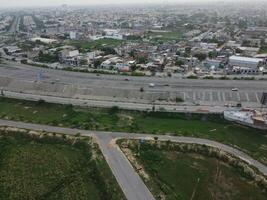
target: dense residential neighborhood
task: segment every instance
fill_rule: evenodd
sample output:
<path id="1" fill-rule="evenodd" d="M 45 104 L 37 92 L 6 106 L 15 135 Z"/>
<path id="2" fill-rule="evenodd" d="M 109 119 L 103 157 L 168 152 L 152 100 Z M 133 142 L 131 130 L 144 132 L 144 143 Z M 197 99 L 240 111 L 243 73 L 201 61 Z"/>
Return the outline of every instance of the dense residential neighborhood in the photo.
<path id="1" fill-rule="evenodd" d="M 96 71 L 106 73 L 119 73 L 144 76 L 171 76 L 196 77 L 236 75 L 236 76 L 249 75 L 254 76 L 267 74 L 266 62 L 267 58 L 267 26 L 261 17 L 266 12 L 261 5 L 253 5 L 253 8 L 243 7 L 234 7 L 228 10 L 228 4 L 222 5 L 218 4 L 209 5 L 209 7 L 190 7 L 185 5 L 186 10 L 175 6 L 167 6 L 159 8 L 151 6 L 144 9 L 140 6 L 120 8 L 115 7 L 111 9 L 94 7 L 83 8 L 64 5 L 58 8 L 37 10 L 27 9 L 22 12 L 10 11 L 0 13 L 1 41 L 2 56 L 13 61 L 52 68 L 89 72 Z M 248 8 L 250 12 L 242 12 Z"/>

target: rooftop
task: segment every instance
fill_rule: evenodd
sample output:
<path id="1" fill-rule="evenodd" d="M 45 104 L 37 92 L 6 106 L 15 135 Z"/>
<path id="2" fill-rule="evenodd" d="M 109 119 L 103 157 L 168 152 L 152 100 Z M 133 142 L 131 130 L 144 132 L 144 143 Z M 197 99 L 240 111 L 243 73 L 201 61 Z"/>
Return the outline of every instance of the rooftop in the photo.
<path id="1" fill-rule="evenodd" d="M 236 56 L 232 56 L 228 58 L 231 60 L 237 60 L 247 62 L 254 62 L 252 63 L 257 62 L 261 62 L 264 60 L 262 59 L 256 58 L 246 57 Z"/>

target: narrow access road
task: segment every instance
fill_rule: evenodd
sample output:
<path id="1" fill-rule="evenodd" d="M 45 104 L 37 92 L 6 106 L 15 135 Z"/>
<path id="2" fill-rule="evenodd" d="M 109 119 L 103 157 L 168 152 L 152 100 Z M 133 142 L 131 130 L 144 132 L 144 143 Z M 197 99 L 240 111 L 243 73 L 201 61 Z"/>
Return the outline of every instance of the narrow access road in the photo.
<path id="1" fill-rule="evenodd" d="M 52 126 L 35 124 L 20 122 L 5 120 L 0 120 L 0 126 L 4 126 L 28 129 L 33 130 L 42 130 L 48 132 L 52 132 L 73 135 L 79 133 L 85 136 L 90 136 L 95 138 L 99 145 L 101 150 L 107 161 L 117 181 L 125 195 L 128 200 L 154 200 L 153 196 L 146 186 L 142 180 L 135 171 L 126 157 L 119 148 L 116 144 L 116 139 L 122 138 L 133 139 L 143 139 L 147 140 L 152 139 L 156 135 L 148 134 L 138 134 L 118 132 L 111 132 L 89 131 L 77 129 L 57 127 Z M 231 154 L 243 160 L 258 169 L 262 173 L 267 177 L 267 166 L 266 166 L 243 152 L 232 147 L 221 143 L 206 139 L 195 138 L 191 137 L 170 136 L 162 135 L 157 135 L 159 140 L 169 140 L 173 142 L 205 145 L 217 148 L 221 150 Z"/>
<path id="2" fill-rule="evenodd" d="M 122 152 L 115 143 L 111 144 L 114 138 L 112 134 L 106 133 L 95 132 L 76 129 L 58 127 L 43 125 L 18 122 L 4 120 L 0 120 L 0 126 L 4 126 L 20 128 L 34 130 L 38 131 L 39 130 L 64 134 L 74 135 L 78 133 L 84 136 L 94 137 L 97 141 L 102 152 L 110 168 L 127 199 L 128 200 L 155 200 L 152 194 L 146 186 L 140 177 Z"/>

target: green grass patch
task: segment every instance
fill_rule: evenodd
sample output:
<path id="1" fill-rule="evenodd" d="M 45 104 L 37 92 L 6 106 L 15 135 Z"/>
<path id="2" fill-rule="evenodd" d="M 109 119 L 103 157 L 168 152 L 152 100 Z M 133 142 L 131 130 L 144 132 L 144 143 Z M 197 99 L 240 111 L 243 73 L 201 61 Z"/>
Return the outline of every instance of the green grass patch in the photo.
<path id="1" fill-rule="evenodd" d="M 215 78 L 212 76 L 206 76 L 202 79 L 213 80 Z"/>
<path id="2" fill-rule="evenodd" d="M 169 134 L 180 136 L 185 136 L 205 138 L 228 144 L 241 149 L 256 159 L 266 164 L 267 162 L 267 141 L 266 132 L 229 122 L 223 119 L 224 116 L 212 114 L 193 114 L 175 113 L 153 112 L 149 112 L 129 111 L 117 109 L 87 108 L 81 108 L 68 105 L 62 105 L 43 102 L 35 102 L 4 98 L 0 98 L 0 118 L 5 119 L 35 123 L 84 129 L 88 130 L 129 132 L 153 134 Z"/>
<path id="3" fill-rule="evenodd" d="M 184 35 L 185 31 L 181 29 L 182 30 L 177 30 L 168 32 L 164 32 L 158 31 L 160 32 L 152 31 L 154 32 L 150 31 L 144 35 L 146 36 L 144 37 L 150 38 L 152 41 L 165 42 L 172 40 L 177 40 L 177 41 L 181 39 L 182 37 L 183 39 L 183 33 Z"/>
<path id="4" fill-rule="evenodd" d="M 191 76 L 187 76 L 187 79 L 198 79 L 198 76 L 194 75 L 189 75 Z"/>
<path id="5" fill-rule="evenodd" d="M 176 103 L 184 102 L 184 99 L 180 97 L 176 97 L 175 100 Z"/>
<path id="6" fill-rule="evenodd" d="M 234 200 L 253 199 L 262 200 L 266 199 L 266 193 L 254 184 L 252 184 L 251 179 L 246 176 L 237 169 L 215 158 L 209 157 L 194 153 L 185 153 L 169 150 L 165 150 L 158 148 L 153 144 L 144 143 L 139 148 L 136 142 L 135 144 L 130 144 L 129 147 L 136 160 L 142 167 L 142 171 L 138 170 L 149 188 L 157 199 L 176 200 L 174 199 L 184 200 L 193 199 L 202 200 L 223 199 Z M 145 171 L 146 176 L 142 175 Z"/>
<path id="7" fill-rule="evenodd" d="M 264 54 L 267 53 L 267 45 L 265 45 L 261 47 L 259 52 L 260 54 Z"/>
<path id="8" fill-rule="evenodd" d="M 122 40 L 108 39 L 98 39 L 100 40 L 90 41 L 72 41 L 68 43 L 68 45 L 72 45 L 81 50 L 82 51 L 98 49 L 100 49 L 104 47 L 112 47 L 114 48 L 122 44 L 123 42 Z"/>
<path id="9" fill-rule="evenodd" d="M 125 199 L 104 158 L 95 144 L 90 145 L 84 140 L 71 141 L 67 139 L 46 136 L 42 138 L 38 136 L 30 136 L 26 134 L 16 133 L 9 133 L 4 135 L 0 132 L 0 199 L 10 200 L 17 199 L 40 199 L 67 200 L 78 199 L 91 200 L 114 199 L 112 200 Z"/>

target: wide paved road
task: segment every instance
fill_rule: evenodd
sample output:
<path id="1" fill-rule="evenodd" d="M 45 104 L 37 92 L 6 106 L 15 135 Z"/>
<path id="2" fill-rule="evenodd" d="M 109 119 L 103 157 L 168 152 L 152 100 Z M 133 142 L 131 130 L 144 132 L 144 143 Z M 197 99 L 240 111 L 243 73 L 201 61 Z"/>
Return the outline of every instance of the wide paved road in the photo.
<path id="1" fill-rule="evenodd" d="M 43 125 L 11 121 L 4 120 L 0 120 L 0 126 L 6 126 L 29 129 L 34 130 L 43 130 L 47 132 L 53 132 L 74 135 L 77 133 L 81 133 L 82 135 L 94 137 L 98 143 L 102 152 L 106 159 L 112 171 L 128 200 L 154 200 L 154 198 L 150 192 L 129 162 L 125 156 L 118 147 L 115 143 L 115 140 L 119 138 L 142 139 L 152 139 L 154 135 L 140 134 L 123 133 L 115 132 L 107 132 L 87 131 L 83 130 L 66 128 Z M 232 147 L 213 141 L 205 139 L 196 138 L 188 137 L 164 136 L 158 136 L 160 140 L 169 140 L 174 142 L 185 143 L 191 143 L 205 145 L 214 147 L 220 149 L 233 155 L 243 160 L 256 168 L 265 175 L 267 176 L 267 167 L 261 163 L 255 160 L 246 154 Z"/>
<path id="2" fill-rule="evenodd" d="M 154 108 L 155 111 L 161 111 L 162 108 L 164 108 L 164 111 L 173 112 L 179 112 L 202 113 L 221 113 L 228 108 L 221 106 L 199 106 L 190 104 L 180 105 L 159 104 L 155 103 L 153 105 L 148 103 L 136 102 L 129 102 L 113 101 L 97 99 L 98 100 L 92 99 L 83 99 L 67 97 L 61 97 L 46 95 L 41 95 L 25 93 L 5 91 L 3 91 L 4 97 L 19 99 L 31 101 L 37 101 L 41 99 L 45 101 L 50 103 L 63 104 L 71 104 L 75 106 L 88 107 L 99 107 L 110 108 L 114 106 L 118 106 L 122 109 L 135 110 L 145 111 L 150 110 L 150 111 Z"/>
<path id="3" fill-rule="evenodd" d="M 41 95 L 66 97 L 69 98 L 88 99 L 138 103 L 150 103 L 155 102 L 160 103 L 175 104 L 176 97 L 182 97 L 187 103 L 191 103 L 195 105 L 204 105 L 221 106 L 227 103 L 235 104 L 241 101 L 245 106 L 252 107 L 260 107 L 259 101 L 263 92 L 267 90 L 267 81 L 250 81 L 220 80 L 194 80 L 174 78 L 140 77 L 135 77 L 111 75 L 100 75 L 85 73 L 77 73 L 50 69 L 46 69 L 23 65 L 16 63 L 9 63 L 0 65 L 0 87 L 13 92 L 22 92 Z M 37 81 L 37 73 L 42 72 L 41 79 Z M 150 88 L 149 83 L 154 83 L 156 87 Z M 240 91 L 232 91 L 233 88 L 238 88 Z M 144 88 L 144 92 L 140 92 L 140 88 Z"/>

